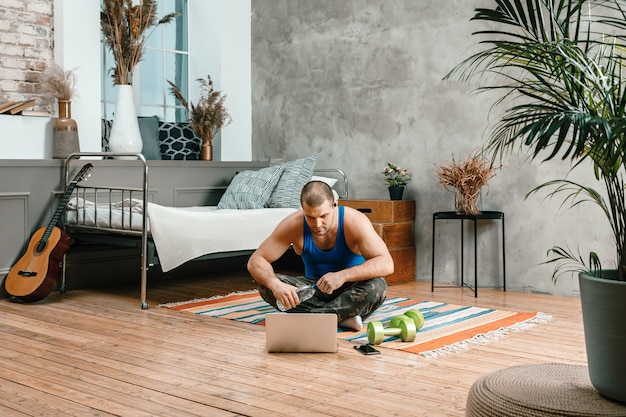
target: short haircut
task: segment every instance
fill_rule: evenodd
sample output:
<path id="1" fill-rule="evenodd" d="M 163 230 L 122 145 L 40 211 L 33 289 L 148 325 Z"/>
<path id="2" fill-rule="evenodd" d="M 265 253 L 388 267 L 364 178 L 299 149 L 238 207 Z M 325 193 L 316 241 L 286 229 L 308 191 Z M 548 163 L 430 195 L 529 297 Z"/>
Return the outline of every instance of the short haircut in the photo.
<path id="1" fill-rule="evenodd" d="M 334 202 L 334 195 L 330 186 L 324 182 L 315 180 L 309 182 L 304 186 L 302 190 L 300 199 L 301 205 L 307 204 L 308 206 L 315 207 L 321 206 L 325 201 Z"/>

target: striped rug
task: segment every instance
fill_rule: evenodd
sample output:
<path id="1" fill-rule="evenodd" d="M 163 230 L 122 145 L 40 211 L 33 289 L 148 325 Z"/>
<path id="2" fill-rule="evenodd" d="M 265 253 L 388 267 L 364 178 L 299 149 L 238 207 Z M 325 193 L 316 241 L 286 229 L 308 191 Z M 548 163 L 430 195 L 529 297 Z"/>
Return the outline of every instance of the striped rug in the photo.
<path id="1" fill-rule="evenodd" d="M 468 306 L 462 306 L 430 301 L 420 301 L 407 298 L 392 297 L 388 299 L 367 321 L 380 321 L 387 327 L 391 318 L 412 309 L 419 309 L 425 317 L 425 324 L 418 332 L 414 342 L 402 342 L 396 337 L 387 337 L 380 346 L 386 348 L 396 349 L 429 357 L 433 357 L 466 349 L 472 343 L 484 343 L 504 337 L 510 332 L 524 330 L 538 323 L 549 321 L 551 316 L 536 312 L 515 312 Z M 237 293 L 222 297 L 161 305 L 167 308 L 184 312 L 246 322 L 264 326 L 265 315 L 276 311 L 255 292 Z M 338 338 L 356 343 L 367 343 L 366 322 L 361 332 L 354 332 L 338 330 Z"/>

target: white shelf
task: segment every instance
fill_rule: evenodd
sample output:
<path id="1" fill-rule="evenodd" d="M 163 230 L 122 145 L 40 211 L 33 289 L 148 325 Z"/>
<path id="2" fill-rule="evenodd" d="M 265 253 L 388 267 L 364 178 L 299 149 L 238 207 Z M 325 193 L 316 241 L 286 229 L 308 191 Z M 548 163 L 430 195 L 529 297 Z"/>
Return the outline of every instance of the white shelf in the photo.
<path id="1" fill-rule="evenodd" d="M 52 139 L 53 119 L 49 117 L 26 116 L 16 115 L 0 115 L 0 128 L 3 133 L 0 138 L 0 159 L 48 159 L 52 157 Z"/>

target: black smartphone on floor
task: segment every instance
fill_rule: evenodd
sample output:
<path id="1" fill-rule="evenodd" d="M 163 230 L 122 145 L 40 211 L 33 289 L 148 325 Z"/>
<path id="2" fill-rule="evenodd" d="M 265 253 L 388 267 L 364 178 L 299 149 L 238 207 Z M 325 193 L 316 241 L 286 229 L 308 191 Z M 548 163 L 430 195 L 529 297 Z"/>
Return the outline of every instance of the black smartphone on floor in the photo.
<path id="1" fill-rule="evenodd" d="M 369 344 L 364 344 L 366 345 L 355 345 L 354 348 L 360 352 L 366 355 L 371 355 L 380 354 L 380 351 L 379 351 Z"/>

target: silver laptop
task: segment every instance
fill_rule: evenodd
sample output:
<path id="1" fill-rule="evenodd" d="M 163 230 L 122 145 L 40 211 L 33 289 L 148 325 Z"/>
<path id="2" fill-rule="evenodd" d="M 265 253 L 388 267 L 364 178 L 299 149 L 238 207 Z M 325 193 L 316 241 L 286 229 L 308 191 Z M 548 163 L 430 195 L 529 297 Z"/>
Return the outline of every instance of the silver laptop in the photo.
<path id="1" fill-rule="evenodd" d="M 295 313 L 271 313 L 266 315 L 265 321 L 266 333 L 266 346 L 268 352 L 333 353 L 337 351 L 337 316 L 333 314 Z"/>

